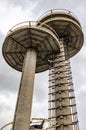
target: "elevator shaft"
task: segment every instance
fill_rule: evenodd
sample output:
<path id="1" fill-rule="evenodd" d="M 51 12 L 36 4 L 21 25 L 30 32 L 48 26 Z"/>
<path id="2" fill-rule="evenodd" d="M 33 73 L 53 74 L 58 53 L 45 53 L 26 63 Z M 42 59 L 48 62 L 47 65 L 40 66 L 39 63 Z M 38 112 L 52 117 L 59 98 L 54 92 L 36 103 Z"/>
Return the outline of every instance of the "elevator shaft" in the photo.
<path id="1" fill-rule="evenodd" d="M 74 91 L 73 86 L 71 71 L 70 64 L 69 60 L 67 59 L 68 51 L 67 52 L 65 44 L 63 44 L 63 41 L 60 41 L 60 54 L 53 56 L 52 63 L 51 67 L 50 65 L 49 76 L 49 119 L 54 120 L 55 120 L 55 122 L 50 124 L 51 128 L 53 126 L 55 127 L 52 129 L 59 130 L 78 130 L 78 123 L 76 107 Z"/>

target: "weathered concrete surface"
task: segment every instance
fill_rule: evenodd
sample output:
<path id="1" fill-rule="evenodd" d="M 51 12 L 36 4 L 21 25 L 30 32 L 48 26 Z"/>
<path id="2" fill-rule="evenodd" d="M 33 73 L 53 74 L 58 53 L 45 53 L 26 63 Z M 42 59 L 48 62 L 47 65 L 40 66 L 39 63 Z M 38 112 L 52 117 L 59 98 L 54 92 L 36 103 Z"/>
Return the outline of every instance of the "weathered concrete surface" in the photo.
<path id="1" fill-rule="evenodd" d="M 65 49 L 63 43 L 64 42 L 60 42 L 60 52 L 61 50 L 60 54 L 58 54 L 54 60 L 55 60 L 54 63 L 55 61 L 54 65 L 55 73 L 55 77 L 56 81 L 55 79 L 56 90 L 54 91 L 59 92 L 55 95 L 57 96 L 55 97 L 57 101 L 56 100 L 56 104 L 55 104 L 57 109 L 56 110 L 56 115 L 58 124 L 62 124 L 61 126 L 56 129 L 61 130 L 73 130 L 72 121 L 71 109 L 70 104 L 69 91 L 66 90 L 69 90 L 69 82 L 67 72 L 68 72 L 67 67 L 67 62 L 65 54 L 66 54 Z M 61 85 L 59 88 L 59 84 L 63 84 L 65 85 Z M 59 61 L 63 61 L 61 62 L 59 64 Z M 63 72 L 61 73 L 57 74 L 59 73 L 57 72 Z M 57 57 L 61 56 L 60 57 L 60 58 Z M 60 78 L 61 77 L 63 78 Z M 69 125 L 70 124 L 72 125 Z"/>
<path id="2" fill-rule="evenodd" d="M 26 56 L 24 62 L 22 73 L 21 81 L 20 85 L 18 98 L 17 103 L 17 104 L 15 112 L 14 120 L 13 129 L 11 130 L 29 130 L 30 124 L 31 113 L 32 99 L 33 93 L 34 79 L 35 73 L 36 63 L 36 59 L 37 53 L 36 55 L 36 50 L 33 49 L 29 49 L 26 54 Z"/>

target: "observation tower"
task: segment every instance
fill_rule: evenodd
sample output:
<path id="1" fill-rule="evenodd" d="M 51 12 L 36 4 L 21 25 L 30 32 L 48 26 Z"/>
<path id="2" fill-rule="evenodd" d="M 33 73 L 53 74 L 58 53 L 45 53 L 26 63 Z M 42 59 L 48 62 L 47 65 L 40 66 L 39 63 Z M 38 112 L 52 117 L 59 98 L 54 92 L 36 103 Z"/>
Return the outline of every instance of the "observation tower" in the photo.
<path id="1" fill-rule="evenodd" d="M 26 130 L 33 129 L 30 126 L 31 112 L 32 100 L 34 84 L 34 79 L 35 73 L 44 72 L 42 71 L 49 70 L 49 110 L 49 119 L 47 120 L 50 120 L 49 127 L 46 129 L 59 130 L 78 130 L 78 123 L 76 107 L 74 91 L 73 86 L 71 73 L 71 69 L 69 59 L 77 53 L 81 48 L 83 44 L 83 34 L 81 26 L 79 21 L 74 14 L 69 11 L 65 10 L 52 10 L 47 12 L 40 17 L 37 22 L 30 22 L 32 21 L 22 23 L 17 25 L 10 29 L 5 40 L 2 48 L 2 52 L 5 59 L 8 64 L 15 69 L 22 72 L 22 75 L 20 85 L 17 102 L 14 118 L 12 130 Z"/>

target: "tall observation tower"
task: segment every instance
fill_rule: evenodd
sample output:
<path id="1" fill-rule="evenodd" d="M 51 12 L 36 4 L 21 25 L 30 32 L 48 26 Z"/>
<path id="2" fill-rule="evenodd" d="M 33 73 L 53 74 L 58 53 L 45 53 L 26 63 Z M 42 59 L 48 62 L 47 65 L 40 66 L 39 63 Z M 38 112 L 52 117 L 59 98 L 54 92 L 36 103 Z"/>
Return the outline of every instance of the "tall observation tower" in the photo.
<path id="1" fill-rule="evenodd" d="M 71 69 L 69 59 L 77 53 L 78 53 L 81 48 L 83 44 L 83 34 L 81 26 L 77 18 L 74 14 L 69 11 L 65 10 L 52 10 L 47 12 L 40 17 L 37 22 L 24 22 L 15 26 L 11 29 L 10 29 L 4 42 L 2 50 L 4 58 L 9 65 L 15 69 L 22 72 L 22 75 L 20 85 L 17 102 L 14 119 L 13 126 L 12 130 L 26 130 L 33 129 L 30 126 L 31 111 L 32 101 L 33 92 L 34 80 L 35 73 L 44 72 L 42 71 L 49 70 L 49 110 L 49 119 L 50 121 L 48 129 L 57 130 L 78 130 L 78 123 L 76 107 L 74 92 L 71 73 Z"/>

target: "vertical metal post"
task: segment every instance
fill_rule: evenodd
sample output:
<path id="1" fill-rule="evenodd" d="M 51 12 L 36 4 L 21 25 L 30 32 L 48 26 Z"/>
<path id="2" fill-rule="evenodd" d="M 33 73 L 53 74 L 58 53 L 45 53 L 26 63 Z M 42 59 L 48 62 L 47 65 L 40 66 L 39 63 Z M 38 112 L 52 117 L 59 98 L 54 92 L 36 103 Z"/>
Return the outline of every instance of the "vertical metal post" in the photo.
<path id="1" fill-rule="evenodd" d="M 36 61 L 37 53 L 35 49 L 30 48 L 30 50 L 29 48 L 26 54 L 26 56 L 24 60 L 24 63 L 22 71 L 22 76 L 20 85 L 18 97 L 16 109 L 15 114 L 13 128 L 13 130 L 29 130 L 30 124 L 31 113 L 32 101 L 33 91 L 34 81 L 35 71 L 36 65 Z"/>

